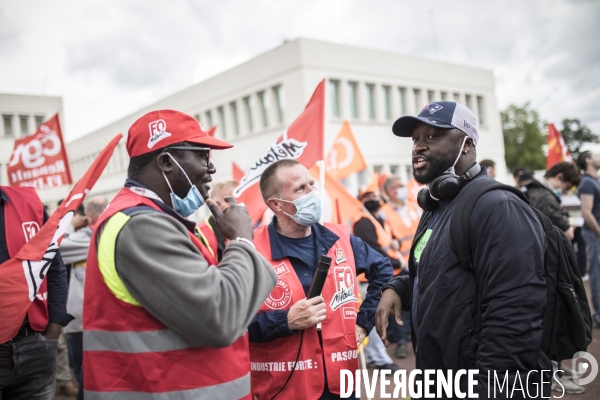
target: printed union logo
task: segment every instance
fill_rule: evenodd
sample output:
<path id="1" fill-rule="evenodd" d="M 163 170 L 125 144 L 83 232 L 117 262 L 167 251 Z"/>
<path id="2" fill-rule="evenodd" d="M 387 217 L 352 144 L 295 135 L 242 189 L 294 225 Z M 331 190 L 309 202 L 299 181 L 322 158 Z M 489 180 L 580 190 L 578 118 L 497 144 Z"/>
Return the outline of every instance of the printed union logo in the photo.
<path id="1" fill-rule="evenodd" d="M 155 144 L 161 140 L 171 136 L 171 133 L 166 131 L 166 123 L 163 119 L 159 119 L 159 120 L 151 122 L 149 124 L 150 137 L 148 143 L 148 148 L 152 148 Z"/>
<path id="2" fill-rule="evenodd" d="M 352 302 L 358 302 L 358 300 L 354 293 L 354 278 L 351 267 L 346 266 L 341 267 L 334 267 L 334 278 L 336 286 L 336 292 L 333 296 L 330 302 L 330 306 L 333 312 L 343 305 Z"/>
<path id="3" fill-rule="evenodd" d="M 289 273 L 289 269 L 285 263 L 283 261 L 282 263 L 277 265 L 273 267 L 277 275 L 280 276 L 285 275 L 285 274 Z"/>
<path id="4" fill-rule="evenodd" d="M 40 229 L 39 225 L 35 222 L 33 221 L 29 221 L 31 222 L 25 222 L 22 224 L 22 228 L 27 242 L 31 239 L 38 233 Z"/>
<path id="5" fill-rule="evenodd" d="M 590 383 L 595 379 L 598 374 L 598 363 L 594 356 L 589 353 L 585 352 L 578 352 L 573 355 L 572 361 L 572 370 L 574 371 L 573 382 L 581 386 L 586 385 Z"/>
<path id="6" fill-rule="evenodd" d="M 292 291 L 287 282 L 283 279 L 279 279 L 275 287 L 269 296 L 265 301 L 265 303 L 269 308 L 274 309 L 284 309 L 291 301 L 292 295 Z"/>
<path id="7" fill-rule="evenodd" d="M 356 308 L 352 307 L 344 307 L 342 308 L 343 314 L 343 318 L 346 319 L 356 319 L 357 315 L 357 313 Z"/>

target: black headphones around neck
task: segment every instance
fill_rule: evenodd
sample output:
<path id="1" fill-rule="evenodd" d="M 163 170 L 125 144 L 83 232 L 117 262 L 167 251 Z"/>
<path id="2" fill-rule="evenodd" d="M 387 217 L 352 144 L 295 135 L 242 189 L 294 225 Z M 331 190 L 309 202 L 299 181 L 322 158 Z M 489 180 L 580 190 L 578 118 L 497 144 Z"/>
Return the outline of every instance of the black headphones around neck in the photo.
<path id="1" fill-rule="evenodd" d="M 418 205 L 425 211 L 434 211 L 439 205 L 439 200 L 444 199 L 452 199 L 457 196 L 464 185 L 480 173 L 481 167 L 479 163 L 475 163 L 472 167 L 459 177 L 454 174 L 447 172 L 436 178 L 429 184 L 429 188 L 420 189 L 417 198 Z"/>

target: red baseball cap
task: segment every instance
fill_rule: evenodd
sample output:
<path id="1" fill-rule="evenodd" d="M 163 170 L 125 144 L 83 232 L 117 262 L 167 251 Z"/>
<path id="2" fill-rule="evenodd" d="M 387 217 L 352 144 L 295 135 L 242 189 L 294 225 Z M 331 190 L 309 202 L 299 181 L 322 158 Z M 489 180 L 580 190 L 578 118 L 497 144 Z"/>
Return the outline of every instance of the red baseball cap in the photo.
<path id="1" fill-rule="evenodd" d="M 191 116 L 181 112 L 172 110 L 157 110 L 146 114 L 133 123 L 128 132 L 127 145 L 127 150 L 130 157 L 135 157 L 162 148 L 178 143 L 187 142 L 198 144 L 214 149 L 225 149 L 233 147 L 233 145 L 224 141 L 214 138 L 207 133 L 198 121 Z"/>

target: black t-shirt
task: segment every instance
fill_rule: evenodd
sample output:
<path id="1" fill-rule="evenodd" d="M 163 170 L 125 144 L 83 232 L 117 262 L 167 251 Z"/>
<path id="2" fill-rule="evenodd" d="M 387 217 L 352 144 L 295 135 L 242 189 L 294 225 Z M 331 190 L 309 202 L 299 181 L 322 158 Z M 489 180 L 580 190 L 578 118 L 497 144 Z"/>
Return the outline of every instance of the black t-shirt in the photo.
<path id="1" fill-rule="evenodd" d="M 597 179 L 596 179 L 585 173 L 577 190 L 578 196 L 580 199 L 582 194 L 591 195 L 595 198 L 593 200 L 592 213 L 597 221 L 600 223 L 600 184 Z M 584 225 L 584 228 L 590 229 L 590 228 Z"/>

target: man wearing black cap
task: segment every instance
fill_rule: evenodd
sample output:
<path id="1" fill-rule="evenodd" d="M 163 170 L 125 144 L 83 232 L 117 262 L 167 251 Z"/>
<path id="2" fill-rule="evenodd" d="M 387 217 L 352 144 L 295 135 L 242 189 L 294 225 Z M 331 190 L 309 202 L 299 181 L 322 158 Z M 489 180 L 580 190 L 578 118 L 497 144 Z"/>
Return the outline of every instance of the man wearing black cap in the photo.
<path id="1" fill-rule="evenodd" d="M 523 392 L 512 393 L 513 397 L 528 393 L 533 397 L 542 379 L 538 373 L 527 375 L 530 371 L 551 370 L 550 360 L 541 352 L 542 321 L 547 295 L 544 274 L 544 256 L 546 241 L 541 224 L 529 206 L 512 193 L 496 190 L 485 193 L 475 205 L 470 221 L 471 243 L 474 271 L 463 268 L 452 246 L 450 223 L 454 207 L 469 185 L 476 185 L 491 179 L 476 161 L 476 147 L 479 137 L 477 122 L 472 112 L 466 107 L 454 102 L 436 102 L 425 107 L 417 117 L 402 117 L 395 122 L 393 129 L 394 135 L 413 138 L 413 175 L 418 182 L 430 186 L 419 194 L 419 203 L 425 210 L 413 242 L 409 264 L 409 276 L 399 276 L 385 286 L 377 313 L 377 331 L 386 343 L 385 323 L 389 313 L 393 312 L 400 324 L 402 309 L 411 311 L 412 335 L 418 369 L 452 370 L 477 369 L 475 392 L 482 398 L 488 398 L 488 370 L 502 378 L 507 374 L 510 389 L 520 377 L 528 376 L 527 382 L 522 378 Z M 549 397 L 550 373 L 543 376 L 544 397 Z M 454 191 L 448 189 L 446 182 L 454 179 Z M 460 387 L 466 390 L 467 378 L 463 375 Z M 505 386 L 502 397 L 507 395 Z"/>

